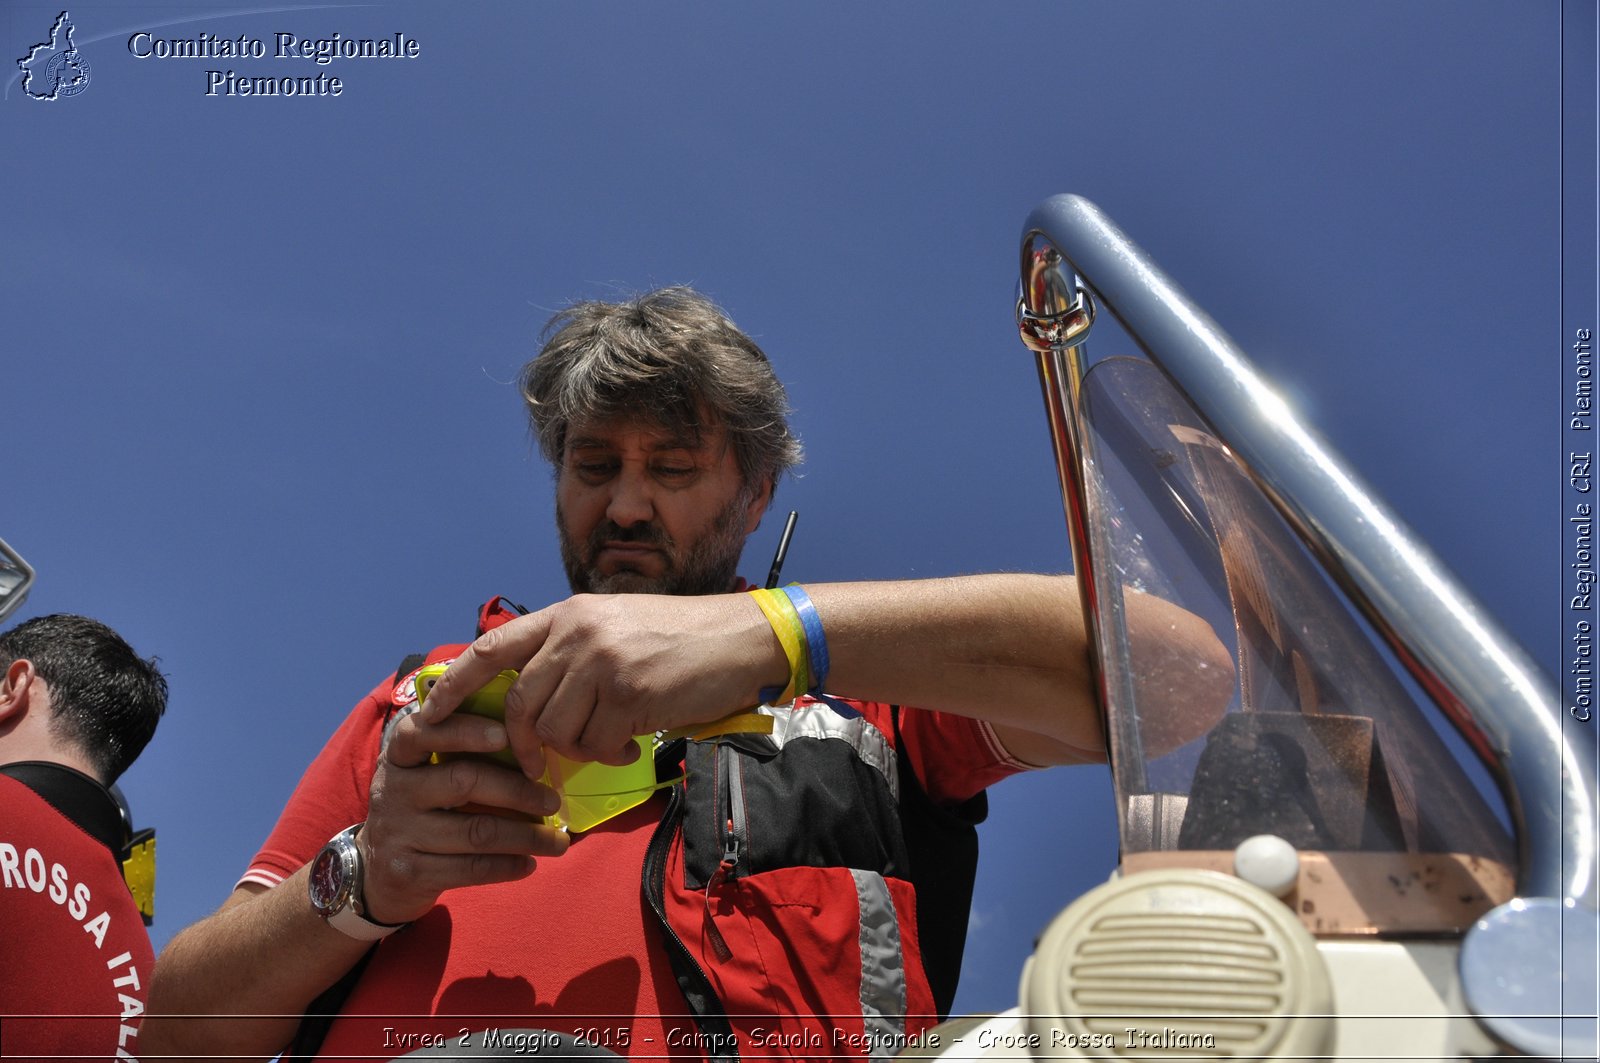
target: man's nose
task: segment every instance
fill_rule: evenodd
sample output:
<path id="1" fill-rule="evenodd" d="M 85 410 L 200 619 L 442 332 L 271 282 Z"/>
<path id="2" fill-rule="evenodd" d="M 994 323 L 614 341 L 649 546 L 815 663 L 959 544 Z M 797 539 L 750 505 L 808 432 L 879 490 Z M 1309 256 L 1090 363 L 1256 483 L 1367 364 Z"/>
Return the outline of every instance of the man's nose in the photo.
<path id="1" fill-rule="evenodd" d="M 624 469 L 612 482 L 612 491 L 606 511 L 607 518 L 620 527 L 624 527 L 653 520 L 654 514 L 652 485 L 648 476 L 639 471 Z"/>

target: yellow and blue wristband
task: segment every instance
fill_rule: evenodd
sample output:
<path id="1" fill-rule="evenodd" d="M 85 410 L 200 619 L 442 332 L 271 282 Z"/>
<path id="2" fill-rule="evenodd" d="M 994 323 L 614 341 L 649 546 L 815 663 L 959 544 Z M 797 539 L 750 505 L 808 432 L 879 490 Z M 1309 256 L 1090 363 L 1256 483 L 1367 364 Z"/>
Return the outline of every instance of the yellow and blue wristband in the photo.
<path id="1" fill-rule="evenodd" d="M 790 670 L 789 682 L 781 691 L 773 686 L 760 691 L 764 703 L 781 704 L 792 700 L 801 693 L 820 694 L 826 681 L 830 661 L 826 640 L 819 614 L 805 591 L 797 583 L 782 589 L 753 589 L 749 591 L 764 614 L 783 648 Z"/>

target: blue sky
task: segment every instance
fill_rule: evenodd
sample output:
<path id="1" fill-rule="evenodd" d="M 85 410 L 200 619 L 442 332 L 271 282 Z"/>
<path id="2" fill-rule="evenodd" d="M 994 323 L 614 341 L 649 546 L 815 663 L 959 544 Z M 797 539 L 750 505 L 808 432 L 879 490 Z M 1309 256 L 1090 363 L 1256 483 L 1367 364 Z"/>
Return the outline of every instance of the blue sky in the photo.
<path id="1" fill-rule="evenodd" d="M 1562 667 L 1561 15 L 1555 2 L 1063 2 L 979 4 L 489 3 L 314 6 L 83 2 L 70 8 L 92 81 L 73 98 L 31 101 L 11 65 L 0 105 L 3 452 L 0 533 L 40 571 L 24 615 L 73 610 L 106 619 L 171 672 L 173 703 L 152 747 L 123 781 L 139 820 L 160 832 L 157 945 L 222 901 L 268 831 L 301 770 L 354 701 L 408 652 L 469 636 L 477 603 L 500 592 L 534 607 L 565 596 L 550 515 L 550 481 L 522 422 L 513 382 L 547 316 L 567 301 L 686 282 L 711 293 L 767 349 L 788 385 L 809 462 L 775 504 L 802 513 L 785 578 L 808 581 L 1068 568 L 1069 556 L 1034 371 L 1011 320 L 1020 226 L 1037 201 L 1070 190 L 1097 201 L 1174 276 L 1551 674 Z M 1007 1008 L 1032 940 L 1055 910 L 1111 872 L 1117 851 L 1107 772 L 1093 767 L 1055 771 L 995 788 L 960 1009 Z M 273 59 L 273 34 L 324 37 L 408 35 L 420 44 L 415 60 Z M 138 59 L 127 41 L 138 33 L 263 38 L 265 59 Z M 207 97 L 207 71 L 341 78 L 339 97 Z M 60 7 L 6 0 L 0 22 L 7 64 L 47 35 Z M 752 538 L 743 571 L 762 578 L 782 524 L 778 512 Z"/>

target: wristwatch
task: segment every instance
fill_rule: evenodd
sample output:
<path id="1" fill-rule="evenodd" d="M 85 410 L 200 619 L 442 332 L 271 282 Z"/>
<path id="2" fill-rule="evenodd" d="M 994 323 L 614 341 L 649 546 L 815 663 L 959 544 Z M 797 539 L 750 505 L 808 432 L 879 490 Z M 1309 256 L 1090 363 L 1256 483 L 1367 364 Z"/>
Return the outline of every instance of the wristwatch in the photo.
<path id="1" fill-rule="evenodd" d="M 367 918 L 363 911 L 363 859 L 354 837 L 363 825 L 358 823 L 335 835 L 319 852 L 310 865 L 308 884 L 310 902 L 319 915 L 333 927 L 350 937 L 367 941 L 381 940 L 407 924 L 381 924 Z"/>

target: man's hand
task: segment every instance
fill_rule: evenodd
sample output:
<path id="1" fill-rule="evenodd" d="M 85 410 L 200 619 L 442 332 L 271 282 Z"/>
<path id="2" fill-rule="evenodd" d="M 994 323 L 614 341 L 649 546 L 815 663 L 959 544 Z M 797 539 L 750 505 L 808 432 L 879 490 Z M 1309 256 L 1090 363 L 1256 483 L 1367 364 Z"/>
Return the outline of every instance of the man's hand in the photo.
<path id="1" fill-rule="evenodd" d="M 431 753 L 491 753 L 507 747 L 507 730 L 497 722 L 463 714 L 426 724 L 416 712 L 401 722 L 380 759 L 372 786 L 368 819 L 357 837 L 365 858 L 364 901 L 367 917 L 388 924 L 414 920 L 432 908 L 441 892 L 455 887 L 513 880 L 527 876 L 535 867 L 534 856 L 556 856 L 566 851 L 567 834 L 533 821 L 554 812 L 560 801 L 554 790 L 521 773 L 478 757 L 456 757 L 437 764 L 430 763 Z"/>
<path id="2" fill-rule="evenodd" d="M 639 756 L 633 737 L 690 724 L 707 723 L 758 704 L 762 687 L 786 683 L 788 666 L 781 647 L 759 608 L 748 595 L 681 596 L 629 595 L 581 595 L 512 621 L 478 638 L 435 684 L 418 715 L 433 724 L 449 719 L 463 698 L 507 668 L 521 672 L 506 696 L 506 728 L 512 748 L 526 773 L 535 777 L 543 767 L 542 747 L 547 746 L 570 759 L 622 765 Z"/>

